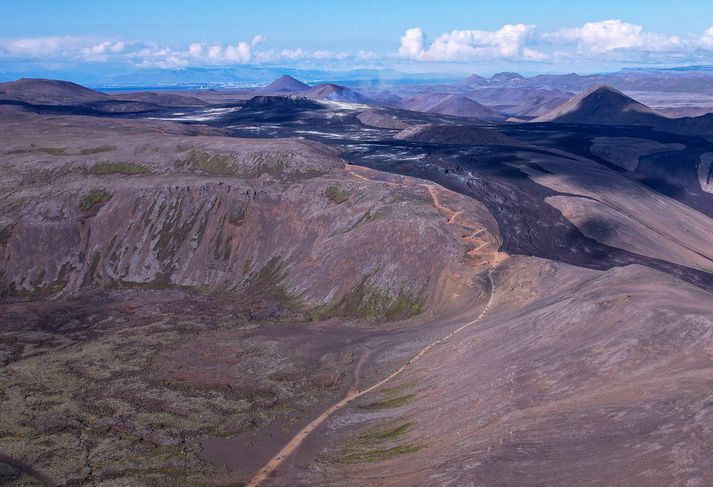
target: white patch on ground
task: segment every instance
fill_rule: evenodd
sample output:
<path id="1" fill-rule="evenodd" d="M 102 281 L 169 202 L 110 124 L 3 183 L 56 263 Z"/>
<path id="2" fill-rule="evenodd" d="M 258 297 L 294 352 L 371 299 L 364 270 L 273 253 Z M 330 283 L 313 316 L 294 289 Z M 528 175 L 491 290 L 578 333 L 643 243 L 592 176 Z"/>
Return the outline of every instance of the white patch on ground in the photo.
<path id="1" fill-rule="evenodd" d="M 362 110 L 367 109 L 370 107 L 364 104 L 344 102 L 327 100 L 321 100 L 320 102 L 338 110 Z"/>
<path id="2" fill-rule="evenodd" d="M 341 139 L 347 136 L 346 135 L 324 132 L 305 130 L 300 130 L 293 133 L 299 134 L 312 135 L 316 135 L 322 137 L 333 139 Z"/>
<path id="3" fill-rule="evenodd" d="M 228 113 L 236 111 L 240 109 L 240 107 L 231 107 L 229 108 L 217 108 L 201 110 L 187 115 L 184 113 L 176 113 L 169 117 L 154 117 L 149 119 L 155 120 L 172 121 L 208 121 L 217 119 Z"/>

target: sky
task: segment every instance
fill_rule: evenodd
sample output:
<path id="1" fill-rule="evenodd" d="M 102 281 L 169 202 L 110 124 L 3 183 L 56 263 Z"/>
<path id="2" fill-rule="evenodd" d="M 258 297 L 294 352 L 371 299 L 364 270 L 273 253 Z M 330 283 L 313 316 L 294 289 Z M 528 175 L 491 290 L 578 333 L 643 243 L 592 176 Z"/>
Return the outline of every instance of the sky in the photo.
<path id="1" fill-rule="evenodd" d="M 97 73 L 147 69 L 181 70 L 202 67 L 279 66 L 307 69 L 348 70 L 361 68 L 388 69 L 410 73 L 456 72 L 489 74 L 501 70 L 514 70 L 527 73 L 612 71 L 623 67 L 713 64 L 713 1 L 629 0 L 564 1 L 540 0 L 455 1 L 375 0 L 271 0 L 251 1 L 233 0 L 173 1 L 3 0 L 0 4 L 0 72 L 15 73 L 43 70 L 76 70 Z"/>

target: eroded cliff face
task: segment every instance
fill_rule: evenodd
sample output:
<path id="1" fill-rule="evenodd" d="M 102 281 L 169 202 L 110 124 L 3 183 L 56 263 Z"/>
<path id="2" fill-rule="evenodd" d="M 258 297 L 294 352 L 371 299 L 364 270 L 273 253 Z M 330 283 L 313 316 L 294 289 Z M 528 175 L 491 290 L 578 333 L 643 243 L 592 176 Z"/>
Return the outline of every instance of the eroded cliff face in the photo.
<path id="1" fill-rule="evenodd" d="M 411 316 L 464 296 L 474 276 L 486 268 L 496 254 L 499 243 L 496 223 L 481 204 L 412 178 L 388 177 L 381 181 L 351 170 L 330 150 L 318 144 L 294 140 L 263 141 L 217 137 L 183 137 L 166 134 L 116 134 L 111 126 L 96 128 L 92 138 L 77 138 L 72 125 L 51 131 L 56 140 L 9 139 L 5 153 L 6 187 L 14 186 L 5 199 L 1 259 L 3 294 L 9 299 L 35 296 L 68 297 L 93 290 L 140 286 L 159 290 L 175 286 L 199 291 L 239 294 L 247 289 L 269 295 L 286 305 L 322 318 L 337 314 L 366 318 Z M 441 205 L 439 194 L 449 200 Z"/>

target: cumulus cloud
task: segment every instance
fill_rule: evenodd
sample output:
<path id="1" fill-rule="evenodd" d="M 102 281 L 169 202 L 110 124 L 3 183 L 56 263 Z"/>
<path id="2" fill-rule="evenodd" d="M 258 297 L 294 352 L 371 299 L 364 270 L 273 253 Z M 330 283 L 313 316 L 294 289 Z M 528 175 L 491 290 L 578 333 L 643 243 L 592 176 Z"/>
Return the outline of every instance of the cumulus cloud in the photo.
<path id="1" fill-rule="evenodd" d="M 494 60 L 544 62 L 576 61 L 582 59 L 592 60 L 630 62 L 710 62 L 710 52 L 713 48 L 713 26 L 699 36 L 692 35 L 678 36 L 646 31 L 643 26 L 615 19 L 589 22 L 577 27 L 564 28 L 554 32 L 537 33 L 535 26 L 524 24 L 510 24 L 493 31 L 473 30 L 454 30 L 429 41 L 424 31 L 417 27 L 409 29 L 401 36 L 398 54 L 402 59 L 433 62 L 472 62 Z"/>
<path id="2" fill-rule="evenodd" d="M 580 27 L 562 29 L 554 33 L 544 34 L 545 39 L 562 42 L 576 42 L 594 52 L 606 52 L 615 49 L 641 47 L 645 43 L 642 36 L 643 26 L 627 23 L 620 20 L 606 20 L 599 22 L 589 22 Z"/>
<path id="3" fill-rule="evenodd" d="M 265 40 L 264 36 L 258 35 L 253 38 L 250 42 L 241 41 L 236 44 L 226 44 L 228 45 L 215 44 L 205 45 L 201 43 L 194 43 L 189 46 L 188 50 L 185 54 L 187 58 L 200 64 L 210 64 L 214 65 L 229 64 L 244 64 L 250 62 L 253 58 L 253 48 Z M 180 56 L 182 53 L 176 53 Z"/>
<path id="4" fill-rule="evenodd" d="M 455 30 L 441 35 L 428 45 L 423 30 L 419 28 L 412 28 L 407 30 L 401 39 L 399 54 L 405 58 L 423 61 L 472 61 L 502 58 L 509 59 L 543 59 L 547 56 L 528 45 L 535 37 L 535 26 L 523 24 L 508 24 L 495 31 L 473 30 Z"/>
<path id="5" fill-rule="evenodd" d="M 562 29 L 556 32 L 543 34 L 543 40 L 559 44 L 576 44 L 576 50 L 571 54 L 578 54 L 605 55 L 617 51 L 670 53 L 692 47 L 691 43 L 678 36 L 667 36 L 659 33 L 645 32 L 643 26 L 622 21 L 618 19 L 612 19 L 596 22 L 589 22 L 579 27 Z"/>
<path id="6" fill-rule="evenodd" d="M 406 58 L 419 59 L 424 53 L 425 34 L 421 28 L 410 28 L 405 33 L 403 37 L 401 37 L 401 42 L 399 50 L 400 55 Z"/>

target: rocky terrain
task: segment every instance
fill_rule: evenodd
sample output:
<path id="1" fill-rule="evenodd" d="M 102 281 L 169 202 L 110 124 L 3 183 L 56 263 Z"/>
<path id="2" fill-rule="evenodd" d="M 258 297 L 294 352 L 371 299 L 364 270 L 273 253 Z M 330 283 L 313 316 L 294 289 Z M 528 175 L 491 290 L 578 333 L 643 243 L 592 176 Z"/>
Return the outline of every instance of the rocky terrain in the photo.
<path id="1" fill-rule="evenodd" d="M 590 89 L 532 122 L 508 122 L 373 102 L 375 98 L 339 85 L 305 86 L 285 76 L 254 92 L 104 94 L 60 82 L 21 80 L 0 90 L 0 389 L 0 483 L 11 485 L 381 485 L 705 485 L 713 475 L 709 452 L 713 423 L 713 304 L 713 196 L 708 117 L 670 119 L 610 88 Z M 471 91 L 535 83 L 510 72 L 487 79 L 474 76 L 457 87 Z M 145 108 L 125 112 L 96 107 L 117 100 Z M 545 105 L 563 94 L 554 90 L 540 98 Z"/>

